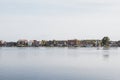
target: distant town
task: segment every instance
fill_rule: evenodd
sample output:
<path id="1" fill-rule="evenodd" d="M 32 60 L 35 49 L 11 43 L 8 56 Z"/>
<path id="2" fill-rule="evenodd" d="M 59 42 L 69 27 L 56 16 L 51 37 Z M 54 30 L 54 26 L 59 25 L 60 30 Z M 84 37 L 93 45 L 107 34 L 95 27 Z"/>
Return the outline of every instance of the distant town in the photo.
<path id="1" fill-rule="evenodd" d="M 31 40 L 21 39 L 16 42 L 7 42 L 3 40 L 0 40 L 0 47 L 102 47 L 106 46 L 113 47 L 120 47 L 120 41 L 110 41 L 109 37 L 103 37 L 103 39 L 101 40 L 80 40 L 76 39 L 70 40 L 47 40 L 49 41 L 45 40 L 40 40 L 42 41 L 35 40 Z"/>

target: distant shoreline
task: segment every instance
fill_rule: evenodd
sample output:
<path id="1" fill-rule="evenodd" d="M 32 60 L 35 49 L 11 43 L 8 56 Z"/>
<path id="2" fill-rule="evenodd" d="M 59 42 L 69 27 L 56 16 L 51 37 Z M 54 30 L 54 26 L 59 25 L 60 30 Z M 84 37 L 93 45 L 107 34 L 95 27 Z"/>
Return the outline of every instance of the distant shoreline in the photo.
<path id="1" fill-rule="evenodd" d="M 34 40 L 29 40 L 23 39 L 19 40 L 16 42 L 8 42 L 1 40 L 0 41 L 0 47 L 120 47 L 120 41 L 110 41 L 108 37 L 105 37 L 101 40 L 79 40 L 75 39 L 71 40 L 47 40 L 49 41 L 45 40 L 40 40 L 42 41 Z"/>

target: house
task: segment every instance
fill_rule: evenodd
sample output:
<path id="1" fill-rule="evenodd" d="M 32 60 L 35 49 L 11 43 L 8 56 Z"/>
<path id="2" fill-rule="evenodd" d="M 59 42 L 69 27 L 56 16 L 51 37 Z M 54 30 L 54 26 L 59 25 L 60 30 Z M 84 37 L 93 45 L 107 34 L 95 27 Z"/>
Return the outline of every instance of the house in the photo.
<path id="1" fill-rule="evenodd" d="M 83 47 L 96 47 L 96 40 L 81 40 L 81 42 L 80 46 Z"/>
<path id="2" fill-rule="evenodd" d="M 49 40 L 49 41 L 46 42 L 46 46 L 53 47 L 54 47 L 54 41 Z"/>
<path id="3" fill-rule="evenodd" d="M 39 41 L 35 40 L 33 40 L 32 45 L 34 47 L 39 47 L 40 46 Z"/>
<path id="4" fill-rule="evenodd" d="M 18 40 L 17 42 L 17 46 L 20 47 L 27 47 L 28 45 L 28 40 L 22 39 L 23 40 Z"/>
<path id="5" fill-rule="evenodd" d="M 62 47 L 66 47 L 67 45 L 67 41 L 63 40 L 55 42 L 58 44 L 55 46 Z"/>
<path id="6" fill-rule="evenodd" d="M 15 42 L 6 42 L 5 46 L 8 47 L 16 47 L 17 45 L 17 43 Z"/>
<path id="7" fill-rule="evenodd" d="M 101 47 L 101 40 L 96 40 L 95 42 L 95 46 L 93 47 Z"/>
<path id="8" fill-rule="evenodd" d="M 2 40 L 0 40 L 0 47 L 5 46 L 5 44 L 6 42 Z"/>
<path id="9" fill-rule="evenodd" d="M 120 41 L 117 41 L 118 47 L 120 47 Z"/>
<path id="10" fill-rule="evenodd" d="M 110 47 L 118 47 L 119 46 L 119 42 L 115 41 L 110 41 L 109 44 Z"/>
<path id="11" fill-rule="evenodd" d="M 68 40 L 67 43 L 70 48 L 70 46 L 75 47 L 80 46 L 80 40 L 75 39 L 73 40 Z"/>
<path id="12" fill-rule="evenodd" d="M 46 45 L 48 41 L 42 40 L 40 43 L 41 46 L 46 46 Z"/>
<path id="13" fill-rule="evenodd" d="M 28 42 L 28 47 L 32 47 L 32 45 L 33 41 L 31 40 L 29 41 Z"/>

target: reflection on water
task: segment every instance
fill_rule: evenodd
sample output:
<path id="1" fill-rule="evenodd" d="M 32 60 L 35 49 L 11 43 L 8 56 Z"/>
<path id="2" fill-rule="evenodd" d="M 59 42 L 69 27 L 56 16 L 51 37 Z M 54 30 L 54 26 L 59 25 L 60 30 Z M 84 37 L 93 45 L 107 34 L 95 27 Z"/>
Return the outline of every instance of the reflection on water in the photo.
<path id="1" fill-rule="evenodd" d="M 103 50 L 109 50 L 111 48 L 109 47 L 103 47 Z"/>
<path id="2" fill-rule="evenodd" d="M 105 58 L 109 58 L 109 54 L 104 54 L 103 57 Z"/>
<path id="3" fill-rule="evenodd" d="M 107 49 L 101 48 L 61 48 L 54 47 L 56 48 L 45 47 L 41 47 L 39 48 L 0 48 L 0 80 L 119 80 L 120 78 L 119 76 L 120 72 L 119 73 L 120 67 L 120 61 L 119 63 L 120 57 L 120 49 L 118 48 L 111 48 Z"/>

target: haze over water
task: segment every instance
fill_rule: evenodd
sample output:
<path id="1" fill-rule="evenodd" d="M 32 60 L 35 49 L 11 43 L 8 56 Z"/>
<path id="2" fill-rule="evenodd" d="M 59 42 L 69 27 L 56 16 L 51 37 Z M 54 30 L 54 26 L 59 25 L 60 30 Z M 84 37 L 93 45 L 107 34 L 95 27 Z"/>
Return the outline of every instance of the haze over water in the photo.
<path id="1" fill-rule="evenodd" d="M 111 48 L 108 50 L 99 49 L 95 48 L 54 48 L 46 47 L 48 48 L 42 47 L 38 48 L 0 48 L 0 80 L 120 80 L 120 61 L 120 48 Z"/>

